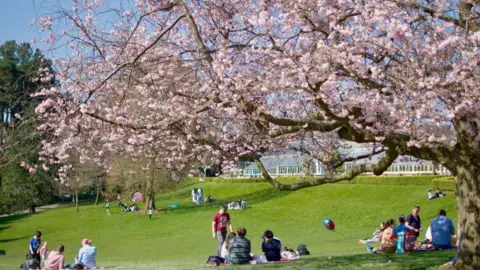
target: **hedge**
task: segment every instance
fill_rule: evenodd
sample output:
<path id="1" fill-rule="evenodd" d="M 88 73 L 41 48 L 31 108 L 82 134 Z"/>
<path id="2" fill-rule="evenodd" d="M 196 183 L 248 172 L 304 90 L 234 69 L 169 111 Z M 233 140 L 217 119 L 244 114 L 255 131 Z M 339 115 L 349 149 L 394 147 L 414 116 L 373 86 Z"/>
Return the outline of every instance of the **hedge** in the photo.
<path id="1" fill-rule="evenodd" d="M 365 175 L 356 177 L 349 183 L 356 184 L 382 185 L 404 185 L 427 186 L 432 186 L 432 180 L 439 177 L 436 175 L 426 175 L 404 176 L 397 175 L 393 176 L 381 176 Z"/>
<path id="2" fill-rule="evenodd" d="M 456 191 L 456 185 L 455 178 L 453 177 L 446 177 L 442 178 L 437 178 L 432 180 L 432 189 L 436 190 L 438 188 L 442 190 L 449 191 Z"/>
<path id="3" fill-rule="evenodd" d="M 357 177 L 350 181 L 343 181 L 339 183 L 346 184 L 358 184 L 381 185 L 407 185 L 428 186 L 432 186 L 432 181 L 435 179 L 446 179 L 444 178 L 439 178 L 438 175 L 426 175 L 404 176 L 383 176 L 363 175 Z M 212 177 L 203 178 L 204 182 L 220 183 L 257 183 L 268 182 L 263 178 L 228 178 Z M 283 183 L 287 183 L 311 180 L 316 178 L 314 177 L 306 177 L 290 176 L 288 177 L 278 177 L 277 180 Z M 195 180 L 199 181 L 199 178 L 195 178 Z"/>

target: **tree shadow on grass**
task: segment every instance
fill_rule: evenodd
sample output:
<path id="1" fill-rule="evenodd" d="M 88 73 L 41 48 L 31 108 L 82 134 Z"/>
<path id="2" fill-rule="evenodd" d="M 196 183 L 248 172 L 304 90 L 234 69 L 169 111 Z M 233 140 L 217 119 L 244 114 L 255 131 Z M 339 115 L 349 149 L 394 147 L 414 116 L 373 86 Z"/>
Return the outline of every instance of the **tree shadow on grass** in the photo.
<path id="1" fill-rule="evenodd" d="M 36 213 L 15 214 L 7 216 L 1 217 L 0 218 L 0 232 L 4 230 L 5 230 L 11 226 L 10 224 L 15 222 L 18 220 L 24 219 L 30 217 L 34 215 L 40 215 L 44 212 L 38 212 Z"/>
<path id="2" fill-rule="evenodd" d="M 23 236 L 25 237 L 21 237 L 6 239 L 0 239 L 0 243 L 4 243 L 14 241 L 25 239 L 27 239 L 30 237 L 28 236 Z"/>
<path id="3" fill-rule="evenodd" d="M 253 192 L 234 197 L 230 197 L 219 199 L 215 202 L 211 203 L 206 203 L 197 205 L 181 206 L 175 209 L 168 209 L 168 207 L 166 212 L 174 210 L 176 212 L 185 212 L 203 210 L 209 210 L 219 208 L 223 204 L 227 204 L 228 202 L 235 201 L 242 199 L 247 202 L 247 209 L 252 205 L 264 202 L 282 197 L 291 193 L 287 191 L 280 191 L 272 187 L 267 187 L 267 188 Z"/>
<path id="4" fill-rule="evenodd" d="M 408 269 L 413 270 L 436 269 L 441 265 L 449 261 L 454 255 L 456 251 L 437 251 L 433 252 L 422 252 L 406 254 L 377 255 L 371 254 L 359 254 L 343 256 L 335 256 L 330 259 L 324 256 L 320 257 L 313 257 L 303 256 L 299 260 L 286 263 L 275 263 L 262 265 L 258 265 L 259 267 L 271 269 L 281 268 L 296 269 L 371 269 Z M 240 269 L 246 266 L 233 266 L 232 269 Z"/>

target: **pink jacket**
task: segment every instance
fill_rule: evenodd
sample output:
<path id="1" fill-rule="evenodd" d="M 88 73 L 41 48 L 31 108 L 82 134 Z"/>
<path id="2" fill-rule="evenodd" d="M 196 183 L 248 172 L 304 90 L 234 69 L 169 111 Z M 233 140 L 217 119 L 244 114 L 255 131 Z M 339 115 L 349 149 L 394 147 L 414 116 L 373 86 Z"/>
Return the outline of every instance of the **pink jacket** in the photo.
<path id="1" fill-rule="evenodd" d="M 40 249 L 40 254 L 42 255 L 46 255 L 48 252 L 48 247 L 45 246 Z"/>
<path id="2" fill-rule="evenodd" d="M 64 270 L 64 255 L 59 253 L 56 251 L 51 251 L 45 263 L 45 265 L 44 270 Z"/>

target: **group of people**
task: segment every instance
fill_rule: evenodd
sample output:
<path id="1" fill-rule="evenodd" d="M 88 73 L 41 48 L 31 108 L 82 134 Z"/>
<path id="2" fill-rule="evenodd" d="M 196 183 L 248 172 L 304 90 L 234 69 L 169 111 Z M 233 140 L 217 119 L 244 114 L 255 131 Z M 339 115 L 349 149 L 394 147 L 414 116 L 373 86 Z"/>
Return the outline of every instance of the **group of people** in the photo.
<path id="1" fill-rule="evenodd" d="M 282 254 L 282 244 L 281 240 L 275 237 L 272 231 L 268 230 L 263 233 L 261 247 L 265 255 L 261 256 L 251 254 L 251 242 L 246 237 L 247 230 L 242 227 L 238 228 L 235 233 L 232 226 L 230 216 L 227 212 L 228 207 L 223 205 L 220 208 L 219 212 L 214 215 L 212 223 L 212 237 L 218 240 L 217 256 L 223 259 L 225 263 L 238 264 L 245 264 L 253 261 L 257 262 L 263 260 L 264 262 L 275 261 L 279 261 L 282 259 L 282 255 L 291 259 L 298 258 L 298 254 L 296 254 L 290 249 Z M 230 232 L 227 238 L 227 228 L 228 228 Z M 255 260 L 256 256 L 258 258 L 264 258 Z"/>
<path id="2" fill-rule="evenodd" d="M 192 189 L 191 194 L 192 198 L 192 202 L 195 204 L 201 204 L 205 202 L 203 196 L 203 190 L 201 188 L 197 189 L 193 188 L 195 189 Z"/>
<path id="3" fill-rule="evenodd" d="M 40 231 L 36 231 L 34 235 L 29 242 L 29 251 L 27 255 L 28 261 L 20 266 L 24 270 L 31 269 L 55 270 L 74 269 L 90 269 L 96 267 L 96 258 L 97 248 L 92 245 L 92 240 L 84 238 L 81 242 L 82 246 L 79 251 L 78 255 L 75 259 L 75 263 L 65 265 L 65 256 L 64 258 L 65 245 L 59 244 L 56 250 L 49 252 L 47 242 L 41 247 L 41 238 L 42 234 Z M 43 268 L 39 267 L 43 264 Z"/>
<path id="4" fill-rule="evenodd" d="M 446 196 L 446 195 L 441 189 L 437 188 L 435 192 L 435 193 L 430 189 L 428 192 L 428 198 L 429 200 L 433 200 L 433 199 Z"/>
<path id="5" fill-rule="evenodd" d="M 136 203 L 132 204 L 131 203 L 128 207 L 126 204 L 123 204 L 121 205 L 123 213 L 124 212 L 135 212 L 140 210 Z"/>
<path id="6" fill-rule="evenodd" d="M 233 201 L 227 204 L 228 211 L 229 210 L 241 210 L 246 208 L 246 202 L 242 199 L 237 200 L 239 201 Z"/>
<path id="7" fill-rule="evenodd" d="M 427 231 L 427 235 L 425 240 L 421 242 L 421 246 L 416 245 L 419 235 L 422 230 L 419 206 L 414 206 L 412 213 L 406 217 L 402 215 L 398 217 L 398 226 L 394 219 L 390 219 L 385 222 L 380 224 L 380 228 L 375 231 L 372 238 L 358 240 L 362 244 L 367 244 L 367 250 L 372 253 L 402 253 L 406 251 L 423 250 L 430 250 L 449 249 L 454 248 L 454 242 L 452 237 L 456 234 L 452 220 L 446 217 L 447 213 L 441 208 L 437 217 L 433 219 Z M 375 242 L 380 242 L 379 248 L 373 248 L 370 244 Z"/>

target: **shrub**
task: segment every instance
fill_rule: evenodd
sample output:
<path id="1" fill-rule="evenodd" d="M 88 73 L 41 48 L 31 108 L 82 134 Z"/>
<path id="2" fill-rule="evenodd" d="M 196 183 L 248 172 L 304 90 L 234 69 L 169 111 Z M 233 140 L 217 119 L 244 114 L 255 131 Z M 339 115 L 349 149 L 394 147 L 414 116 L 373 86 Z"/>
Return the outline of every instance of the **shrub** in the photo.
<path id="1" fill-rule="evenodd" d="M 438 188 L 442 190 L 449 191 L 455 191 L 456 189 L 456 185 L 455 178 L 453 177 L 446 177 L 442 178 L 437 178 L 432 180 L 432 189 L 434 189 L 434 190 Z"/>
<path id="2" fill-rule="evenodd" d="M 366 175 L 362 175 L 357 177 L 350 181 L 343 181 L 339 183 L 346 184 L 357 184 L 380 185 L 409 185 L 428 186 L 432 186 L 432 179 L 439 179 L 438 175 L 426 175 L 404 176 L 394 175 L 396 176 L 382 176 Z M 263 178 L 230 178 L 210 177 L 206 177 L 208 178 L 203 178 L 205 182 L 220 183 L 257 183 L 268 182 Z M 291 183 L 311 180 L 317 178 L 315 177 L 286 176 L 275 178 L 279 181 L 283 183 Z M 200 179 L 196 177 L 192 180 L 197 181 Z M 440 179 L 446 179 L 444 177 Z"/>
<path id="3" fill-rule="evenodd" d="M 425 175 L 403 176 L 398 175 L 392 176 L 379 176 L 367 175 L 363 175 L 355 178 L 350 182 L 353 184 L 358 184 L 381 185 L 408 185 L 427 186 L 431 186 L 434 179 L 439 177 L 436 175 Z"/>

